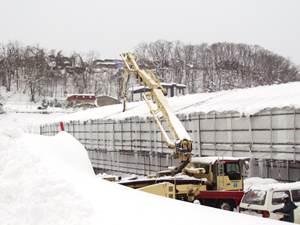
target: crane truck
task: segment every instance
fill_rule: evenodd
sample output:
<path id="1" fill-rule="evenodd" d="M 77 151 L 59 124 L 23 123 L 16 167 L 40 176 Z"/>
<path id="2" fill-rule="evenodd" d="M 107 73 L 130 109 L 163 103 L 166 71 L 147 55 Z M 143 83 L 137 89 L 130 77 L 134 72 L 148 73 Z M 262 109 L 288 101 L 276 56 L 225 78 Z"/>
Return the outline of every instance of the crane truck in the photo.
<path id="1" fill-rule="evenodd" d="M 118 183 L 122 185 L 150 193 L 167 197 L 192 202 L 198 199 L 201 204 L 232 211 L 234 207 L 238 206 L 243 195 L 243 180 L 241 168 L 244 158 L 226 157 L 192 157 L 192 140 L 184 127 L 172 110 L 165 96 L 167 92 L 162 86 L 151 70 L 141 70 L 136 61 L 138 57 L 136 53 L 122 53 L 121 57 L 125 65 L 125 70 L 122 93 L 123 103 L 123 111 L 126 111 L 126 82 L 130 74 L 136 75 L 139 83 L 148 87 L 152 91 L 143 95 L 143 98 L 148 106 L 150 111 L 164 138 L 167 146 L 174 150 L 175 155 L 179 160 L 177 167 L 168 167 L 168 170 L 158 172 L 154 175 L 149 175 L 144 179 L 120 181 Z M 169 137 L 166 131 L 168 127 L 173 139 Z M 150 99 L 157 108 L 153 108 Z M 162 123 L 164 121 L 166 125 L 165 128 Z"/>

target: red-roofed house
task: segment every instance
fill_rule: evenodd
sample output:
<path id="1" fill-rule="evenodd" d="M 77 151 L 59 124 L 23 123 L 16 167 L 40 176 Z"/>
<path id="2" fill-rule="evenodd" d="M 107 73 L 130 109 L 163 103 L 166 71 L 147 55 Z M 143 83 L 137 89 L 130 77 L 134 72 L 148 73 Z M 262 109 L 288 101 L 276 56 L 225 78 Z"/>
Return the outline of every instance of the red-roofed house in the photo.
<path id="1" fill-rule="evenodd" d="M 69 107 L 70 106 L 74 106 L 79 104 L 88 103 L 95 104 L 95 99 L 96 101 L 95 95 L 91 94 L 76 94 L 74 95 L 70 95 L 67 99 Z"/>

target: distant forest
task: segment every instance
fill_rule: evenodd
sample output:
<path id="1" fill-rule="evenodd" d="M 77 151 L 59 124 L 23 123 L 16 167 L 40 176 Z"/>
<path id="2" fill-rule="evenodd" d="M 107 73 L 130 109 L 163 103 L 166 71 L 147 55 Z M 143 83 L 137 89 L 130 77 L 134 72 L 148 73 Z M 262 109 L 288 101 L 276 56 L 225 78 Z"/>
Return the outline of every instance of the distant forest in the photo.
<path id="1" fill-rule="evenodd" d="M 187 88 L 187 93 L 193 93 L 212 92 L 237 88 L 243 88 L 300 81 L 300 68 L 287 59 L 261 47 L 243 44 L 227 43 L 202 44 L 198 45 L 185 44 L 179 41 L 171 42 L 164 40 L 148 43 L 141 43 L 135 47 L 134 51 L 139 57 L 138 63 L 141 69 L 151 69 L 161 82 L 185 84 Z M 47 97 L 64 98 L 67 94 L 78 93 L 101 95 L 108 95 L 120 99 L 124 69 L 103 63 L 98 65 L 100 53 L 92 51 L 86 54 L 74 52 L 67 56 L 61 51 L 52 50 L 48 51 L 38 45 L 23 46 L 17 40 L 6 44 L 0 44 L 0 85 L 5 87 L 7 92 L 12 91 L 27 93 L 32 101 Z"/>

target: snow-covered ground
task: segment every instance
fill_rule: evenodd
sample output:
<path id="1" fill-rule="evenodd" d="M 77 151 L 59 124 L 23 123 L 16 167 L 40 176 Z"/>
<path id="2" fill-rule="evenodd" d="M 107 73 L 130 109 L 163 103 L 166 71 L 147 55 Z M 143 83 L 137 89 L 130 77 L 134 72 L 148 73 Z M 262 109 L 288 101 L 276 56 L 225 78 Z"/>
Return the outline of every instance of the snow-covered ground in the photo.
<path id="1" fill-rule="evenodd" d="M 40 124 L 56 118 L 60 117 L 64 115 L 63 113 L 40 114 L 28 113 L 19 113 L 12 112 L 8 113 L 0 114 L 0 127 L 16 127 L 24 129 L 30 129 L 31 127 L 35 127 Z"/>
<path id="2" fill-rule="evenodd" d="M 162 197 L 134 190 L 102 179 L 95 175 L 84 147 L 68 133 L 62 132 L 53 137 L 49 137 L 32 134 L 25 134 L 11 127 L 11 129 L 0 129 L 0 224 L 79 224 L 165 224 L 188 224 L 192 223 L 215 224 L 226 224 L 239 223 L 248 224 L 263 223 L 267 225 L 281 222 L 244 215 Z"/>
<path id="3" fill-rule="evenodd" d="M 67 110 L 60 108 L 49 107 L 44 110 L 38 110 L 37 107 L 41 106 L 41 102 L 34 103 L 29 101 L 30 97 L 25 94 L 16 93 L 12 92 L 6 92 L 4 87 L 0 87 L 0 91 L 1 101 L 3 104 L 3 111 L 6 113 L 0 114 L 0 127 L 17 127 L 21 129 L 29 130 L 32 128 L 36 128 L 39 124 L 47 122 L 48 120 L 52 120 L 59 117 L 72 112 L 72 110 Z"/>

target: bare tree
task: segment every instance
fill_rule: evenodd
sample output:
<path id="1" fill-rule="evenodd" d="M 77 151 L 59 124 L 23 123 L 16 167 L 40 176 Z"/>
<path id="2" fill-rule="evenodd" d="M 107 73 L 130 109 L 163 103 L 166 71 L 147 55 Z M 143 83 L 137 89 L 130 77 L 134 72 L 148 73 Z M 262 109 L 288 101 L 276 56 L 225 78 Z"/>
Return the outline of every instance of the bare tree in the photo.
<path id="1" fill-rule="evenodd" d="M 37 92 L 41 92 L 43 88 L 41 84 L 41 80 L 45 79 L 45 71 L 47 67 L 47 64 L 45 56 L 46 55 L 44 49 L 40 48 L 37 44 L 36 46 L 27 46 L 24 53 L 24 79 L 26 83 L 30 90 L 31 99 L 30 97 L 30 99 L 33 103 L 35 100 L 35 96 Z"/>
<path id="2" fill-rule="evenodd" d="M 148 54 L 149 64 L 150 64 L 152 68 L 151 68 L 155 73 L 158 79 L 160 79 L 162 82 L 166 82 L 166 76 L 168 72 L 171 54 L 171 51 L 172 43 L 164 40 L 159 40 L 157 41 L 149 44 L 148 50 Z"/>
<path id="3" fill-rule="evenodd" d="M 18 69 L 20 65 L 21 59 L 21 46 L 19 42 L 15 41 L 16 42 L 9 42 L 6 46 L 2 45 L 1 48 L 1 69 L 3 78 L 3 82 L 6 87 L 6 90 L 9 92 L 11 89 L 12 81 L 15 77 L 16 79 L 17 88 L 18 88 L 19 80 Z"/>
<path id="4" fill-rule="evenodd" d="M 101 85 L 98 78 L 100 70 L 95 67 L 96 61 L 100 56 L 100 53 L 95 51 L 90 51 L 86 56 L 86 72 L 85 70 L 86 76 L 86 85 L 89 91 L 94 93 L 96 96 L 97 94 L 98 85 Z"/>

